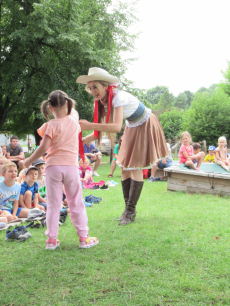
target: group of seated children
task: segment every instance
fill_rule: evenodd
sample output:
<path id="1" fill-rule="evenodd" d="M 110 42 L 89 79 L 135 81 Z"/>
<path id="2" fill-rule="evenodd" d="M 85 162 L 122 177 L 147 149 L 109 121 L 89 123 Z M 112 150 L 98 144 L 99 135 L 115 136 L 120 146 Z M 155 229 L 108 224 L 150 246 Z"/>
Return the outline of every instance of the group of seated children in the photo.
<path id="1" fill-rule="evenodd" d="M 7 160 L 4 156 L 0 156 L 0 222 L 6 223 L 10 221 L 14 220 L 18 218 L 27 218 L 29 212 L 31 208 L 38 208 L 41 210 L 45 210 L 47 206 L 46 200 L 41 196 L 45 195 L 46 188 L 45 183 L 45 179 L 43 175 L 45 170 L 45 164 L 43 160 L 39 160 L 35 161 L 33 165 L 27 169 L 22 169 L 23 172 L 18 179 L 18 182 L 15 181 L 17 177 L 17 168 L 16 164 L 12 162 Z"/>
<path id="2" fill-rule="evenodd" d="M 230 171 L 230 162 L 228 158 L 226 145 L 227 145 L 226 137 L 222 136 L 218 138 L 218 147 L 213 146 L 209 146 L 208 150 L 209 154 L 205 157 L 205 153 L 201 151 L 201 145 L 198 143 L 194 143 L 192 147 L 191 143 L 191 137 L 188 132 L 184 132 L 181 136 L 181 140 L 182 144 L 179 151 L 179 163 L 184 164 L 189 168 L 200 171 L 200 167 L 202 162 L 206 162 L 215 163 L 219 165 L 227 171 Z"/>

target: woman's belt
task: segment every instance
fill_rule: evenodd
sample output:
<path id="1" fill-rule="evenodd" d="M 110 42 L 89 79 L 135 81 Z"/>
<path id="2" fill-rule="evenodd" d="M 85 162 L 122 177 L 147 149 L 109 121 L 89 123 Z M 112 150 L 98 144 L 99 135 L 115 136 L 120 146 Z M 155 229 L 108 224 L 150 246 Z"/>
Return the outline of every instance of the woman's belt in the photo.
<path id="1" fill-rule="evenodd" d="M 145 105 L 141 102 L 139 100 L 139 105 L 137 109 L 130 117 L 126 118 L 126 120 L 134 122 L 139 120 L 142 116 L 143 117 L 146 111 L 146 109 Z"/>

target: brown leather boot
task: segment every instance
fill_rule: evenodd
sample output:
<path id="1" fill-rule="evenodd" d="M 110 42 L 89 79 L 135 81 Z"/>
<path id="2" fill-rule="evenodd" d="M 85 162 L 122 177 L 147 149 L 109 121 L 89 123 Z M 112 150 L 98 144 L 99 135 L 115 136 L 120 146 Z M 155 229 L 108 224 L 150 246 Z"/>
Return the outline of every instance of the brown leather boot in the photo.
<path id="1" fill-rule="evenodd" d="M 129 197 L 129 193 L 130 189 L 131 178 L 129 178 L 123 181 L 121 181 L 122 185 L 123 195 L 125 202 L 125 209 L 122 215 L 117 219 L 115 220 L 120 221 L 121 221 L 126 213 L 127 206 Z"/>
<path id="2" fill-rule="evenodd" d="M 136 214 L 136 205 L 139 199 L 143 186 L 143 180 L 142 182 L 138 181 L 135 181 L 131 179 L 130 189 L 128 202 L 125 214 L 122 220 L 119 224 L 120 225 L 122 225 L 130 223 L 134 221 Z"/>

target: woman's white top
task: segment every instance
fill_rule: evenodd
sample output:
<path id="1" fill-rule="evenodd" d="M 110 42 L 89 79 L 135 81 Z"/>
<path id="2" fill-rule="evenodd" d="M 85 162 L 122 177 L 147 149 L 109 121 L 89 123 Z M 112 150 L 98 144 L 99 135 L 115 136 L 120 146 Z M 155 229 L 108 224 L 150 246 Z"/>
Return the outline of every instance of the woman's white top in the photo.
<path id="1" fill-rule="evenodd" d="M 135 97 L 129 93 L 124 91 L 119 91 L 118 89 L 114 89 L 113 94 L 112 107 L 113 105 L 114 109 L 118 107 L 123 106 L 123 118 L 125 119 L 131 116 L 137 109 L 139 105 L 139 100 Z M 138 120 L 134 122 L 126 120 L 126 125 L 129 127 L 136 127 L 141 125 L 149 119 L 151 113 L 151 109 L 146 108 L 145 114 Z"/>

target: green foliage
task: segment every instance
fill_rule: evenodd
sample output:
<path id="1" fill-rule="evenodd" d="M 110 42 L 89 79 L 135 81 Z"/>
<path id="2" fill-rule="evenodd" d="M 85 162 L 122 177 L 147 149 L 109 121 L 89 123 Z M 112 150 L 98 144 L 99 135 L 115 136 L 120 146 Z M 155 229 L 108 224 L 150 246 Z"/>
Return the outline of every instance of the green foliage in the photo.
<path id="1" fill-rule="evenodd" d="M 174 106 L 179 108 L 184 109 L 188 108 L 189 104 L 188 106 L 188 98 L 186 94 L 185 93 L 181 93 L 174 99 L 173 104 Z"/>
<path id="2" fill-rule="evenodd" d="M 76 78 L 80 75 L 88 73 L 89 67 L 98 66 L 103 68 L 119 77 L 124 73 L 127 61 L 121 61 L 120 51 L 132 50 L 135 36 L 128 34 L 127 27 L 135 21 L 132 5 L 120 3 L 115 7 L 111 7 L 111 0 L 98 1 L 90 0 L 34 0 L 20 1 L 6 0 L 0 2 L 1 43 L 0 84 L 0 130 L 11 130 L 16 133 L 32 133 L 44 122 L 40 114 L 40 103 L 47 98 L 48 94 L 53 90 L 60 89 L 68 93 L 68 95 L 77 101 L 77 108 L 81 118 L 92 120 L 93 100 L 89 94 L 85 92 L 84 86 L 76 83 Z"/>
<path id="3" fill-rule="evenodd" d="M 172 93 L 170 93 L 168 89 L 164 91 L 160 97 L 159 101 L 157 105 L 155 105 L 155 109 L 158 111 L 163 112 L 172 107 L 173 100 L 174 98 Z"/>
<path id="4" fill-rule="evenodd" d="M 147 91 L 144 97 L 149 103 L 154 104 L 152 105 L 158 104 L 159 101 L 161 96 L 164 92 L 168 91 L 168 88 L 165 86 L 157 86 L 148 90 Z"/>
<path id="5" fill-rule="evenodd" d="M 190 107 L 186 112 L 184 116 L 185 120 L 183 124 L 183 129 L 189 131 L 193 138 L 193 141 L 199 141 L 206 140 L 208 145 L 217 145 L 217 140 L 221 135 L 225 135 L 228 139 L 230 135 L 230 118 L 228 115 L 230 111 L 230 99 L 227 94 L 220 89 L 219 89 L 211 93 L 205 92 L 196 94 L 196 96 Z"/>
<path id="6" fill-rule="evenodd" d="M 174 139 L 177 135 L 177 137 L 181 137 L 180 136 L 183 120 L 183 111 L 181 111 L 176 108 L 172 108 L 170 111 L 166 111 L 160 115 L 159 120 L 163 129 L 166 139 Z"/>

